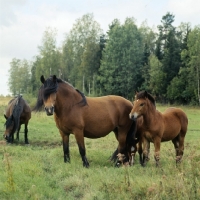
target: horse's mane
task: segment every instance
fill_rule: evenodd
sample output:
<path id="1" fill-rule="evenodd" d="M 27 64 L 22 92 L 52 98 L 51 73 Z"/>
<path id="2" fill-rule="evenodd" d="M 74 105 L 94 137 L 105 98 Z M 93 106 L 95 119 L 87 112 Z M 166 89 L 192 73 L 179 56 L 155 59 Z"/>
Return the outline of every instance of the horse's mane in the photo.
<path id="1" fill-rule="evenodd" d="M 57 92 L 57 88 L 59 87 L 59 83 L 63 83 L 68 85 L 76 90 L 82 97 L 82 100 L 77 104 L 82 104 L 83 106 L 87 105 L 87 101 L 85 95 L 77 89 L 76 89 L 69 83 L 59 78 L 56 78 L 56 81 L 53 80 L 53 76 L 51 76 L 47 79 L 46 79 L 45 83 L 40 87 L 36 104 L 34 108 L 32 109 L 35 111 L 41 111 L 44 104 L 43 99 L 47 99 L 51 93 Z"/>
<path id="2" fill-rule="evenodd" d="M 7 130 L 12 124 L 13 122 L 14 124 L 13 129 L 11 133 L 11 135 L 14 134 L 17 129 L 18 129 L 20 120 L 20 116 L 23 110 L 23 106 L 21 105 L 21 101 L 22 97 L 23 96 L 19 95 L 18 96 L 9 101 L 8 105 L 10 106 L 14 105 L 13 106 L 12 114 L 7 118 L 5 125 Z"/>
<path id="3" fill-rule="evenodd" d="M 146 91 L 141 91 L 136 94 L 136 99 L 144 98 L 148 98 L 153 105 L 156 106 L 156 102 L 153 96 Z"/>

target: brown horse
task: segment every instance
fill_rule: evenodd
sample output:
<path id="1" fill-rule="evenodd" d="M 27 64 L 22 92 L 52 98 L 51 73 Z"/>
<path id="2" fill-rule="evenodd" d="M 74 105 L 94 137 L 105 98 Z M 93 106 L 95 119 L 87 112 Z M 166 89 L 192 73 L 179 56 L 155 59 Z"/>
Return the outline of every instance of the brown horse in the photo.
<path id="1" fill-rule="evenodd" d="M 21 128 L 21 125 L 24 124 L 25 126 L 24 133 L 25 143 L 28 144 L 29 144 L 28 139 L 28 135 L 27 137 L 28 131 L 28 124 L 31 117 L 31 110 L 29 106 L 26 101 L 21 97 L 23 96 L 18 95 L 17 97 L 9 101 L 6 111 L 6 114 L 4 114 L 5 119 L 6 117 L 6 121 L 5 125 L 6 129 L 4 135 L 5 139 L 10 143 L 13 143 L 14 139 L 14 134 L 17 130 L 17 135 L 16 139 L 19 140 L 19 132 Z"/>
<path id="2" fill-rule="evenodd" d="M 104 137 L 113 130 L 118 141 L 118 152 L 127 154 L 126 145 L 126 141 L 127 135 L 131 135 L 134 131 L 135 123 L 129 119 L 129 114 L 132 108 L 132 103 L 124 98 L 119 96 L 109 95 L 111 96 L 97 97 L 85 97 L 83 93 L 76 89 L 68 83 L 60 79 L 54 75 L 45 80 L 43 75 L 41 77 L 41 81 L 43 84 L 39 91 L 38 99 L 34 111 L 40 111 L 43 106 L 43 104 L 47 115 L 53 115 L 63 141 L 64 162 L 70 162 L 69 145 L 69 137 L 71 133 L 75 136 L 79 149 L 80 154 L 83 162 L 83 166 L 89 167 L 89 163 L 86 157 L 86 153 L 84 141 L 84 137 L 91 138 L 97 138 Z"/>
<path id="3" fill-rule="evenodd" d="M 177 108 L 168 108 L 165 112 L 161 113 L 156 109 L 155 104 L 155 99 L 150 94 L 145 91 L 137 93 L 134 103 L 133 108 L 130 114 L 130 119 L 134 120 L 138 119 L 143 115 L 143 124 L 141 128 L 142 129 L 143 145 L 144 145 L 143 150 L 143 166 L 145 166 L 148 159 L 149 150 L 150 146 L 150 142 L 154 143 L 155 150 L 154 157 L 156 162 L 156 166 L 160 165 L 159 164 L 160 156 L 160 148 L 161 142 L 172 140 L 176 153 L 176 163 L 180 162 L 182 158 L 184 151 L 184 140 L 187 130 L 188 123 L 188 119 L 185 113 L 181 109 Z"/>

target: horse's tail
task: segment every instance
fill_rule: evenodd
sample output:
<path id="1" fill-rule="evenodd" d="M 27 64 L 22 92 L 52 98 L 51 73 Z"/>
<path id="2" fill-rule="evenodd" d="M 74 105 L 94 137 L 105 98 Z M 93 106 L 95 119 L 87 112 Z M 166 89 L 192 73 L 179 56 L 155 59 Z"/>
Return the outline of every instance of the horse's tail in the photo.
<path id="1" fill-rule="evenodd" d="M 138 121 L 134 120 L 133 119 L 132 124 L 128 132 L 126 139 L 126 145 L 131 146 L 135 146 L 138 141 L 138 139 L 136 137 L 137 126 L 137 122 Z"/>

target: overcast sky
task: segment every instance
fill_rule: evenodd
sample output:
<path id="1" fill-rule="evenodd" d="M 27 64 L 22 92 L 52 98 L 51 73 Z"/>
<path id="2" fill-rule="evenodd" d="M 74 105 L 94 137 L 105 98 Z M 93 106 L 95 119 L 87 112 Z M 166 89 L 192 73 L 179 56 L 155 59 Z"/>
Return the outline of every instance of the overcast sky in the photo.
<path id="1" fill-rule="evenodd" d="M 148 25 L 151 27 L 159 25 L 162 18 L 167 12 L 169 12 L 175 15 L 175 19 L 174 26 L 178 26 L 182 22 L 190 22 L 193 27 L 200 24 L 200 0 L 55 0 L 57 1 L 49 0 L 0 0 L 0 79 L 0 94 L 6 95 L 10 93 L 7 84 L 9 75 L 8 71 L 10 67 L 10 63 L 13 58 L 32 60 L 34 56 L 38 55 L 38 47 L 41 43 L 42 37 L 44 32 L 47 27 L 51 27 L 56 29 L 58 33 L 57 38 L 58 46 L 61 46 L 61 44 L 64 39 L 65 34 L 69 32 L 77 19 L 81 18 L 84 14 L 93 13 L 95 19 L 101 26 L 105 33 L 108 29 L 108 25 L 115 19 L 119 19 L 122 24 L 127 17 L 134 17 L 139 27 L 143 21 L 147 20 Z"/>

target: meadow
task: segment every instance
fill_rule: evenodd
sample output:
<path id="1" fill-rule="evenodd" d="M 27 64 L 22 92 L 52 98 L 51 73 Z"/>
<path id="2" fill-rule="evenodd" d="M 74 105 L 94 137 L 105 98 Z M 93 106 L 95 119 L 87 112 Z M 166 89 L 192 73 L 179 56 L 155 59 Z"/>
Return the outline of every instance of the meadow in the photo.
<path id="1" fill-rule="evenodd" d="M 90 168 L 83 168 L 82 162 L 74 136 L 70 135 L 70 145 L 71 163 L 64 163 L 63 156 L 62 141 L 52 116 L 47 117 L 45 113 L 32 113 L 32 117 L 29 124 L 29 132 L 28 134 L 30 145 L 24 145 L 23 125 L 20 134 L 20 141 L 13 144 L 7 144 L 1 136 L 0 141 L 0 200 L 8 200 L 28 200 L 26 199 L 35 200 L 60 200 L 64 199 L 71 200 L 117 200 L 132 199 L 140 200 L 150 199 L 154 200 L 167 199 L 200 199 L 200 107 L 187 107 L 181 107 L 187 114 L 189 121 L 188 131 L 185 140 L 185 149 L 182 163 L 176 167 L 175 160 L 175 153 L 172 142 L 161 143 L 161 166 L 156 169 L 153 154 L 153 144 L 151 144 L 151 149 L 150 160 L 145 167 L 140 167 L 138 153 L 136 156 L 136 161 L 134 166 L 117 168 L 108 160 L 118 145 L 113 132 L 104 138 L 96 139 L 85 139 L 87 157 L 90 164 Z M 3 135 L 5 120 L 3 116 L 6 105 L 8 99 L 0 98 L 0 111 L 1 135 Z M 157 109 L 161 111 L 165 110 L 166 105 L 158 105 Z"/>

